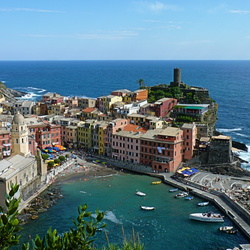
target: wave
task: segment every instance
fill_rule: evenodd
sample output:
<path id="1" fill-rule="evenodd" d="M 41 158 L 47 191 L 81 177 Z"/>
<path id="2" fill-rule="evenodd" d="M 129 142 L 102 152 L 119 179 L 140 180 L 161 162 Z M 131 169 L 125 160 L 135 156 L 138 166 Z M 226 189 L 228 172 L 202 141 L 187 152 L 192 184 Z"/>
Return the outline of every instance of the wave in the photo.
<path id="1" fill-rule="evenodd" d="M 243 163 L 241 164 L 242 168 L 246 169 L 246 170 L 250 171 L 250 145 L 247 145 L 248 150 L 247 152 L 245 151 L 239 151 L 239 157 L 243 160 L 247 161 L 249 163 Z"/>
<path id="2" fill-rule="evenodd" d="M 225 132 L 229 132 L 240 131 L 243 129 L 241 128 L 236 128 L 232 129 L 218 129 L 216 130 L 222 133 Z"/>
<path id="3" fill-rule="evenodd" d="M 248 138 L 249 136 L 244 134 L 238 133 L 234 133 L 239 136 Z"/>
<path id="4" fill-rule="evenodd" d="M 122 222 L 118 220 L 114 213 L 111 211 L 109 211 L 105 213 L 104 218 L 105 219 L 117 224 L 122 224 Z M 95 218 L 98 216 L 95 214 L 90 215 L 94 218 Z"/>

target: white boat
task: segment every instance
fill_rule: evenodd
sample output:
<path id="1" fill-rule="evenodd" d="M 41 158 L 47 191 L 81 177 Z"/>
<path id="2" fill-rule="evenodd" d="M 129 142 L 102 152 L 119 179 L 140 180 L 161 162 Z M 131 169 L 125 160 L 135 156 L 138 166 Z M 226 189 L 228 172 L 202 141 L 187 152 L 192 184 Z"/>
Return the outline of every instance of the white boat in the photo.
<path id="1" fill-rule="evenodd" d="M 185 196 L 185 200 L 191 200 L 195 197 L 191 196 L 187 196 L 186 198 Z"/>
<path id="2" fill-rule="evenodd" d="M 155 208 L 155 207 L 141 206 L 139 207 L 143 210 L 151 211 L 149 210 L 154 210 Z"/>
<path id="3" fill-rule="evenodd" d="M 206 206 L 210 203 L 208 202 L 201 202 L 196 204 L 199 206 Z"/>
<path id="4" fill-rule="evenodd" d="M 218 230 L 229 234 L 234 234 L 238 232 L 238 230 L 232 226 L 221 226 L 223 227 L 219 227 Z"/>
<path id="5" fill-rule="evenodd" d="M 178 191 L 178 188 L 172 188 L 174 189 L 170 189 L 169 192 L 174 192 Z"/>
<path id="6" fill-rule="evenodd" d="M 223 216 L 217 213 L 207 212 L 209 213 L 196 213 L 190 214 L 189 218 L 195 220 L 207 222 L 224 222 L 224 220 Z"/>
<path id="7" fill-rule="evenodd" d="M 139 196 L 146 196 L 146 194 L 140 191 L 137 191 L 135 194 Z"/>
<path id="8" fill-rule="evenodd" d="M 177 194 L 176 193 L 175 198 L 182 198 L 188 196 L 188 193 L 186 192 L 181 192 Z"/>

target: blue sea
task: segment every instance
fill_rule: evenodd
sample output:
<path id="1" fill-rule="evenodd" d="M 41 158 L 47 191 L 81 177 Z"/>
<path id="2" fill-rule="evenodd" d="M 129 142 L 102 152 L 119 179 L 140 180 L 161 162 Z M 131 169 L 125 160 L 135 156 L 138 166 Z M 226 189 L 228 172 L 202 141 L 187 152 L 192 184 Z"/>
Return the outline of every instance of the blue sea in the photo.
<path id="1" fill-rule="evenodd" d="M 0 61 L 0 81 L 4 82 L 8 88 L 24 91 L 29 93 L 25 98 L 38 101 L 45 92 L 55 92 L 65 96 L 85 96 L 95 98 L 104 95 L 108 95 L 113 90 L 126 88 L 132 91 L 138 89 L 137 79 L 144 79 L 145 84 L 149 86 L 161 83 L 168 84 L 173 80 L 173 68 L 181 68 L 183 82 L 190 85 L 208 88 L 211 96 L 219 105 L 217 130 L 232 137 L 232 139 L 246 144 L 250 148 L 250 61 Z M 174 199 L 168 191 L 168 186 L 160 185 L 152 189 L 150 177 L 127 174 L 119 174 L 107 178 L 95 179 L 85 182 L 78 181 L 62 184 L 64 199 L 61 200 L 47 212 L 43 214 L 35 221 L 26 226 L 24 234 L 44 233 L 46 228 L 50 225 L 62 232 L 71 226 L 71 220 L 77 215 L 77 207 L 79 203 L 87 203 L 93 212 L 96 208 L 104 211 L 109 210 L 106 220 L 108 224 L 107 230 L 111 242 L 121 241 L 121 228 L 123 227 L 126 234 L 131 234 L 132 229 L 139 233 L 141 240 L 145 243 L 146 249 L 223 249 L 236 246 L 240 243 L 247 243 L 246 239 L 241 234 L 233 235 L 221 234 L 216 230 L 219 225 L 203 224 L 188 220 L 188 213 L 198 211 L 196 205 L 198 198 L 190 202 Z M 138 209 L 139 204 L 156 206 L 157 210 L 147 213 Z M 147 192 L 147 198 L 136 197 L 133 195 L 136 189 Z M 250 161 L 250 152 L 241 152 L 241 158 Z M 243 164 L 243 168 L 250 169 L 250 164 Z M 108 188 L 107 183 L 111 183 L 112 188 Z M 104 240 L 100 234 L 99 241 Z M 210 206 L 211 211 L 217 209 Z M 80 193 L 81 190 L 87 193 Z"/>

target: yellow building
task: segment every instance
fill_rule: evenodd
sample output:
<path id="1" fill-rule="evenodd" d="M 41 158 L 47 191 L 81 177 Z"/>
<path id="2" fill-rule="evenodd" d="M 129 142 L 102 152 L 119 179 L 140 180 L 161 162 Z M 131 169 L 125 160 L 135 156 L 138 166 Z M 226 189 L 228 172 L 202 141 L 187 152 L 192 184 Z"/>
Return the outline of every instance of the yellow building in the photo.
<path id="1" fill-rule="evenodd" d="M 122 98 L 123 99 L 121 96 L 107 95 L 109 96 L 105 96 L 103 99 L 104 111 L 105 113 L 109 112 L 112 107 L 113 104 L 117 102 L 122 102 Z"/>
<path id="2" fill-rule="evenodd" d="M 91 150 L 92 148 L 92 133 L 93 127 L 96 122 L 96 120 L 90 119 L 88 120 L 87 120 L 83 123 L 79 125 L 78 125 L 77 129 L 78 141 L 78 146 L 81 147 L 85 148 L 87 150 Z"/>

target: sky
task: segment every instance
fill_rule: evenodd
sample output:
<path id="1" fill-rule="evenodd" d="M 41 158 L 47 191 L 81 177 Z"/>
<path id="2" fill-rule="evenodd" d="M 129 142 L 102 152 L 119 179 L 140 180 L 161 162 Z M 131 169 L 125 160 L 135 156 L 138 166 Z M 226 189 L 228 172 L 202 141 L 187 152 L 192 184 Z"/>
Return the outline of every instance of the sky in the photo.
<path id="1" fill-rule="evenodd" d="M 250 0 L 171 0 L 148 1 L 132 0 L 23 0 L 0 0 L 0 28 L 1 32 L 0 47 L 0 60 L 250 60 Z"/>

